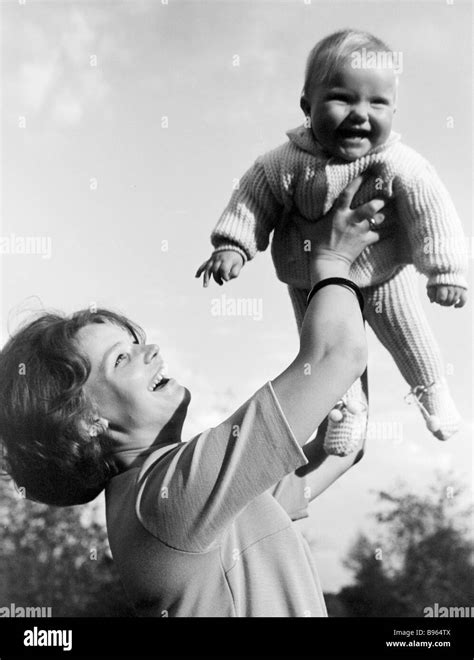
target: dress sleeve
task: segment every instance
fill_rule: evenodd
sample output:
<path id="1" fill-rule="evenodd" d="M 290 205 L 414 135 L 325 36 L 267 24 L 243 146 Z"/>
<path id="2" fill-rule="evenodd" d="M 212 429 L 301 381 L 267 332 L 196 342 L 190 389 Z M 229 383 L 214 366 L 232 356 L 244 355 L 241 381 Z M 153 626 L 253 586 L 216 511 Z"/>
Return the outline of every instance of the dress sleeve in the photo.
<path id="1" fill-rule="evenodd" d="M 428 285 L 446 284 L 459 286 L 467 288 L 466 274 L 467 270 L 467 247 L 461 223 L 449 194 L 432 165 L 423 159 L 412 176 L 401 183 L 396 190 L 397 210 L 403 227 L 411 247 L 413 263 L 418 270 L 428 277 Z"/>
<path id="2" fill-rule="evenodd" d="M 229 203 L 222 214 L 211 235 L 211 241 L 216 251 L 227 249 L 235 249 L 247 260 L 252 259 L 258 251 L 263 251 L 268 247 L 270 234 L 277 222 L 282 210 L 282 205 L 276 198 L 269 184 L 263 164 L 259 158 L 253 166 L 244 174 L 239 183 L 239 187 L 233 193 Z"/>
<path id="3" fill-rule="evenodd" d="M 139 481 L 136 510 L 139 518 L 148 531 L 164 543 L 180 550 L 191 552 L 203 552 L 213 548 L 229 524 L 253 499 L 269 490 L 289 474 L 308 462 L 289 426 L 278 402 L 270 381 L 224 422 L 169 451 L 146 471 L 146 477 Z"/>

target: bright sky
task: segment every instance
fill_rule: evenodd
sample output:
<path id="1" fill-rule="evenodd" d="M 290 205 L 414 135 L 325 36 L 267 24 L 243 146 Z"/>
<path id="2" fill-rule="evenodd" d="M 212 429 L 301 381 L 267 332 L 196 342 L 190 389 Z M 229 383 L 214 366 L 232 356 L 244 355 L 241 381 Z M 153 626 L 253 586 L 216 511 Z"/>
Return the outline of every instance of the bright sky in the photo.
<path id="1" fill-rule="evenodd" d="M 38 237 L 43 240 L 44 254 L 3 255 L 2 343 L 28 311 L 44 307 L 72 311 L 93 303 L 118 309 L 140 323 L 161 347 L 173 374 L 194 392 L 186 436 L 219 422 L 293 359 L 297 346 L 296 328 L 285 286 L 276 280 L 269 252 L 260 255 L 243 269 L 240 279 L 225 286 L 203 289 L 194 277 L 195 268 L 210 254 L 209 233 L 230 196 L 232 185 L 260 153 L 284 142 L 286 130 L 303 122 L 299 101 L 306 55 L 317 40 L 342 26 L 369 30 L 385 40 L 404 57 L 395 127 L 405 141 L 432 161 L 452 195 L 472 247 L 471 10 L 470 2 L 374 2 L 234 1 L 60 1 L 1 1 L 3 53 L 2 96 L 2 236 Z M 324 590 L 334 590 L 350 578 L 341 561 L 373 508 L 375 490 L 389 487 L 402 477 L 416 493 L 435 480 L 436 469 L 453 469 L 457 479 L 472 480 L 472 305 L 460 310 L 429 305 L 420 277 L 420 293 L 444 355 L 452 391 L 464 419 L 463 429 L 445 445 L 431 437 L 417 411 L 402 400 L 408 389 L 390 357 L 369 330 L 371 407 L 371 428 L 366 458 L 312 505 L 310 521 L 305 523 L 313 540 Z M 212 312 L 220 296 L 255 299 L 262 316 L 216 317 Z"/>

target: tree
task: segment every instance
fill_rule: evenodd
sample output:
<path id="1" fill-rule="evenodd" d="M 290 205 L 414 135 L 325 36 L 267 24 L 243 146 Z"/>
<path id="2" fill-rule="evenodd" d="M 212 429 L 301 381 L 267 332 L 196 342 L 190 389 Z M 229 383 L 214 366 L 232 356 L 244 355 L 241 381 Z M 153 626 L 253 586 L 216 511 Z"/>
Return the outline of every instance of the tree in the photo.
<path id="1" fill-rule="evenodd" d="M 101 524 L 93 520 L 85 526 L 81 519 L 83 507 L 52 507 L 29 501 L 23 498 L 10 481 L 0 478 L 0 607 L 14 605 L 26 607 L 52 607 L 52 616 L 131 616 L 133 612 L 127 603 L 122 587 L 114 570 L 105 529 Z"/>
<path id="2" fill-rule="evenodd" d="M 405 485 L 395 487 L 396 496 L 384 491 L 378 493 L 379 510 L 374 517 L 378 524 L 378 540 L 370 539 L 367 535 L 361 534 L 352 549 L 345 563 L 354 571 L 355 584 L 343 588 L 337 596 L 350 616 L 423 616 L 425 608 L 434 605 L 457 607 L 471 606 L 474 600 L 472 551 L 473 547 L 471 532 L 469 528 L 470 508 L 459 508 L 464 489 L 454 490 L 452 485 L 456 481 L 448 475 L 440 475 L 435 486 L 431 487 L 426 495 L 411 494 Z"/>

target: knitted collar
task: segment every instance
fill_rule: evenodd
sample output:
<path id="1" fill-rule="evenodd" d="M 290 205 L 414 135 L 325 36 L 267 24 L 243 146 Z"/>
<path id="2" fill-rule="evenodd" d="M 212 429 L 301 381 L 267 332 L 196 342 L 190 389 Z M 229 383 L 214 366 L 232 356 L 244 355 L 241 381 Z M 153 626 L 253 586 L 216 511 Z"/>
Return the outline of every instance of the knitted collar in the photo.
<path id="1" fill-rule="evenodd" d="M 301 149 L 315 156 L 320 157 L 327 158 L 327 157 L 320 144 L 315 138 L 310 128 L 303 125 L 287 131 L 286 134 L 291 142 Z M 393 131 L 392 130 L 386 142 L 376 147 L 370 151 L 368 155 L 376 154 L 387 149 L 387 148 L 400 141 L 401 135 Z"/>

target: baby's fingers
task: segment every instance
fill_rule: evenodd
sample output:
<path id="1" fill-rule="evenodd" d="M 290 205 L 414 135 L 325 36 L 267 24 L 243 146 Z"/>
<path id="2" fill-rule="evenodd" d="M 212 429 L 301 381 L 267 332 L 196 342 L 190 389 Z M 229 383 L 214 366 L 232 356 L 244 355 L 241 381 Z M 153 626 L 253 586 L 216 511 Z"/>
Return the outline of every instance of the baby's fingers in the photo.
<path id="1" fill-rule="evenodd" d="M 457 308 L 461 308 L 462 307 L 466 304 L 467 300 L 467 292 L 465 289 L 461 289 L 458 299 L 455 304 L 454 306 Z"/>
<path id="2" fill-rule="evenodd" d="M 203 287 L 207 287 L 209 283 L 210 272 L 213 266 L 213 262 L 210 258 L 200 266 L 196 272 L 195 277 L 198 278 L 204 273 L 203 280 Z"/>
<path id="3" fill-rule="evenodd" d="M 209 260 L 204 271 L 204 274 L 203 285 L 206 289 L 208 287 L 211 275 L 215 269 L 216 265 L 213 259 L 209 259 Z"/>
<path id="4" fill-rule="evenodd" d="M 222 268 L 223 264 L 220 260 L 216 260 L 218 261 L 214 262 L 211 270 L 213 278 L 218 285 L 221 286 L 223 285 L 222 276 L 221 278 L 222 272 Z"/>
<path id="5" fill-rule="evenodd" d="M 458 294 L 456 290 L 454 288 L 450 287 L 448 290 L 447 302 L 446 300 L 445 305 L 448 306 L 453 306 L 456 302 L 458 298 Z"/>
<path id="6" fill-rule="evenodd" d="M 242 267 L 238 264 L 236 264 L 231 268 L 230 272 L 229 277 L 231 279 L 237 278 L 239 274 Z"/>
<path id="7" fill-rule="evenodd" d="M 443 306 L 448 306 L 451 304 L 450 300 L 452 297 L 452 291 L 446 286 L 439 286 L 436 292 L 436 302 Z"/>
<path id="8" fill-rule="evenodd" d="M 446 288 L 442 286 L 437 286 L 439 287 L 435 287 L 434 296 L 434 301 L 438 304 L 443 304 L 447 297 L 447 292 Z"/>
<path id="9" fill-rule="evenodd" d="M 219 270 L 219 274 L 221 278 L 225 281 L 228 281 L 230 278 L 230 267 L 223 264 L 221 264 L 221 266 Z"/>
<path id="10" fill-rule="evenodd" d="M 208 287 L 210 278 L 210 274 L 212 270 L 213 265 L 212 262 L 209 262 L 204 272 L 203 285 L 206 289 Z"/>
<path id="11" fill-rule="evenodd" d="M 203 272 L 207 267 L 209 263 L 209 260 L 206 260 L 197 270 L 195 276 L 197 278 L 199 278 Z"/>

